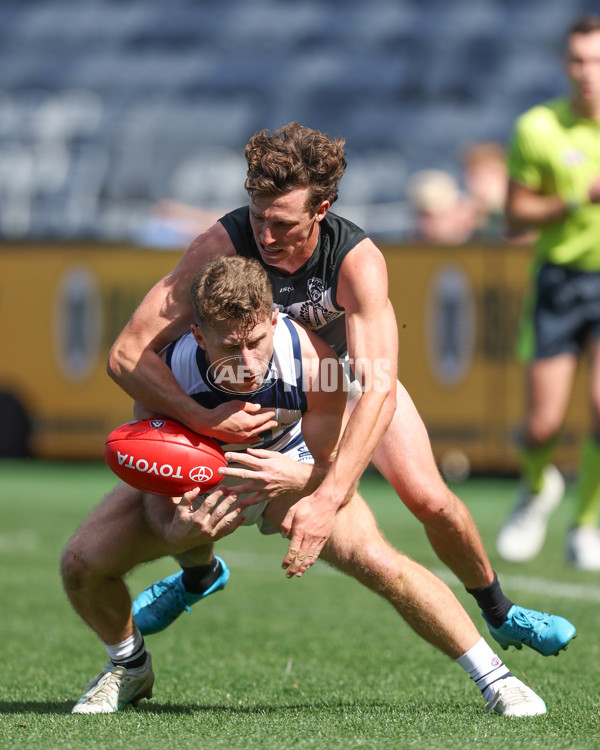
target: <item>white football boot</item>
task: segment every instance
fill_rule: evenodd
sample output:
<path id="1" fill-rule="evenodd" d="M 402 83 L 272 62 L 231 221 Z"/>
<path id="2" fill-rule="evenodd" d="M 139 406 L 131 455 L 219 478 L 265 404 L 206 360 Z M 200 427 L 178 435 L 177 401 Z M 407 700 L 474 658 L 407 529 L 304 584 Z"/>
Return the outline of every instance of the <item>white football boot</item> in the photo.
<path id="1" fill-rule="evenodd" d="M 563 477 L 556 467 L 549 464 L 545 469 L 543 475 L 543 485 L 540 493 L 533 493 L 521 486 L 516 506 L 508 519 L 500 530 L 496 540 L 496 547 L 499 554 L 505 560 L 516 563 L 529 561 L 538 555 L 543 545 L 545 539 L 548 519 L 553 510 L 558 506 L 564 494 L 565 484 Z"/>
<path id="2" fill-rule="evenodd" d="M 523 717 L 528 717 L 546 714 L 547 709 L 544 702 L 537 694 L 518 679 L 512 675 L 496 682 L 491 688 L 496 688 L 493 695 L 484 708 L 485 714 L 493 711 L 504 716 Z"/>
<path id="3" fill-rule="evenodd" d="M 103 671 L 84 687 L 88 690 L 74 706 L 71 713 L 76 714 L 86 714 L 113 713 L 121 710 L 128 705 L 136 706 L 142 698 L 151 698 L 154 680 L 154 674 L 152 668 L 150 654 L 145 665 L 142 669 L 127 670 L 124 666 L 116 666 L 109 662 Z"/>

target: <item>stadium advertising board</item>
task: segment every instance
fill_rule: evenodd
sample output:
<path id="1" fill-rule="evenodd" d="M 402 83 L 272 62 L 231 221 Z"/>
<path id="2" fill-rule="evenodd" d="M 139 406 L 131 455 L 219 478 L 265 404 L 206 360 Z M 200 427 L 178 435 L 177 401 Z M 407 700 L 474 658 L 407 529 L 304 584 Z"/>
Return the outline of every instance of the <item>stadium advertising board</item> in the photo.
<path id="1" fill-rule="evenodd" d="M 105 437 L 116 425 L 132 419 L 132 401 L 106 374 L 106 360 L 111 344 L 147 290 L 176 263 L 179 254 L 115 246 L 19 246 L 0 248 L 0 340 L 4 354 L 0 366 L 0 442 L 5 456 L 22 431 L 23 418 L 30 423 L 30 449 L 33 455 L 52 458 L 101 458 Z"/>
<path id="2" fill-rule="evenodd" d="M 32 455 L 50 458 L 101 458 L 106 435 L 117 425 L 132 419 L 132 402 L 106 374 L 106 360 L 110 346 L 147 290 L 176 264 L 180 253 L 119 246 L 55 246 L 5 245 L 0 248 L 0 341 L 3 353 L 0 363 L 0 456 L 21 453 L 27 431 Z M 459 475 L 467 468 L 484 471 L 513 471 L 516 466 L 514 439 L 522 413 L 522 370 L 515 358 L 515 341 L 531 250 L 517 246 L 440 248 L 383 245 L 390 276 L 390 294 L 399 326 L 399 376 L 414 400 L 428 428 L 436 459 L 451 474 Z M 567 469 L 574 463 L 577 440 L 587 429 L 583 382 L 586 372 L 580 372 L 557 463 Z"/>

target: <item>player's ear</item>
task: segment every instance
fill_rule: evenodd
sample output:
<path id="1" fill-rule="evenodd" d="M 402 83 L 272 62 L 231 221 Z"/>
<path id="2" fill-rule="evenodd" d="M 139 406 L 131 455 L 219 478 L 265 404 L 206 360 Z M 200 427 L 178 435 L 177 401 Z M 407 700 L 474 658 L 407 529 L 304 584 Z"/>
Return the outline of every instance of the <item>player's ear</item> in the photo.
<path id="1" fill-rule="evenodd" d="M 315 214 L 316 221 L 320 222 L 324 219 L 326 214 L 329 209 L 331 204 L 328 200 L 323 200 L 319 206 Z"/>
<path id="2" fill-rule="evenodd" d="M 275 307 L 274 307 L 272 315 L 272 324 L 273 328 L 275 328 L 277 323 L 279 308 Z"/>
<path id="3" fill-rule="evenodd" d="M 190 328 L 193 334 L 195 340 L 199 347 L 206 351 L 207 347 L 204 338 L 200 329 L 197 325 L 191 324 Z"/>

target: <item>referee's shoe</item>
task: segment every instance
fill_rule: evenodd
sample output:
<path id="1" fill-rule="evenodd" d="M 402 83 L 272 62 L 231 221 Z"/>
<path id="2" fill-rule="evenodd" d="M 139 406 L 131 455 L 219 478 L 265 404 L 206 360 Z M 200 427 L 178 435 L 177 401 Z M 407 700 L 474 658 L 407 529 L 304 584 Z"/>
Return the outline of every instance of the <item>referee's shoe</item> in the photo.
<path id="1" fill-rule="evenodd" d="M 516 506 L 511 515 L 501 528 L 496 540 L 497 551 L 504 560 L 515 563 L 526 562 L 536 557 L 539 553 L 545 541 L 548 518 L 560 502 L 564 494 L 565 484 L 563 477 L 556 467 L 549 464 L 544 470 L 542 488 L 538 493 L 534 493 L 522 486 Z"/>

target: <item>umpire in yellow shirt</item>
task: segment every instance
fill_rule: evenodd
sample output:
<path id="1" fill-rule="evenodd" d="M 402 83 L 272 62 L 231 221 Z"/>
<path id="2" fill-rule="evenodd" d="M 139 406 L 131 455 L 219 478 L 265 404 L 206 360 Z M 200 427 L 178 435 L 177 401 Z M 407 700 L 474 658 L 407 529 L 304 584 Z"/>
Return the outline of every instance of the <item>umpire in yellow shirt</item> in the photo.
<path id="1" fill-rule="evenodd" d="M 600 495 L 600 16 L 586 16 L 573 25 L 567 33 L 565 66 L 570 85 L 570 96 L 553 99 L 529 110 L 517 119 L 508 157 L 510 180 L 505 214 L 510 229 L 517 231 L 532 227 L 539 230 L 533 267 L 531 290 L 524 312 L 519 348 L 527 363 L 526 405 L 521 446 L 522 480 L 516 507 L 497 537 L 497 551 L 506 560 L 522 562 L 535 558 L 543 545 L 548 517 L 564 494 L 564 479 L 550 461 L 565 416 L 580 355 L 588 356 L 590 372 L 590 433 L 581 450 L 575 517 L 566 542 L 569 561 L 582 570 L 600 571 L 600 533 L 598 529 Z"/>

